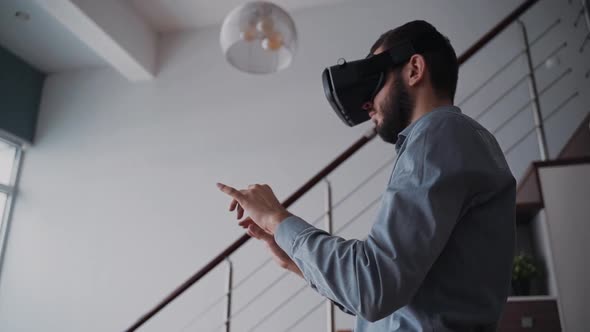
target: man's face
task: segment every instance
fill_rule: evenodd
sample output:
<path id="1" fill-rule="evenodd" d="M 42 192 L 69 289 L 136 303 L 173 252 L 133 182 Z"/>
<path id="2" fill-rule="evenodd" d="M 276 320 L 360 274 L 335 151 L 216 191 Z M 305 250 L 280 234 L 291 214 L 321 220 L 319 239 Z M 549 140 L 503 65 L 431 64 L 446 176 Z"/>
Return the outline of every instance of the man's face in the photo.
<path id="1" fill-rule="evenodd" d="M 386 81 L 382 89 L 378 92 L 373 101 L 371 107 L 368 108 L 369 115 L 376 126 L 377 132 L 382 139 L 389 143 L 395 144 L 399 133 L 410 124 L 411 115 L 414 107 L 414 103 L 410 95 L 401 70 L 395 70 L 392 72 L 388 73 Z M 374 54 L 378 54 L 382 52 L 382 48 L 378 48 Z"/>

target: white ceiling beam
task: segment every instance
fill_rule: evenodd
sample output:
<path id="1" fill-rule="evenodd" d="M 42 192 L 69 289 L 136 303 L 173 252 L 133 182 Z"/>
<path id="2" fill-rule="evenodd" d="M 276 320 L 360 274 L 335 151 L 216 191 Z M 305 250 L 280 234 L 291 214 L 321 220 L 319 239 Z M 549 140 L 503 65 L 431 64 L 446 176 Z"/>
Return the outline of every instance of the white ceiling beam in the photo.
<path id="1" fill-rule="evenodd" d="M 157 36 L 125 1 L 115 0 L 35 0 L 38 4 L 46 10 L 70 31 L 114 68 L 131 81 L 153 80 L 156 69 Z"/>

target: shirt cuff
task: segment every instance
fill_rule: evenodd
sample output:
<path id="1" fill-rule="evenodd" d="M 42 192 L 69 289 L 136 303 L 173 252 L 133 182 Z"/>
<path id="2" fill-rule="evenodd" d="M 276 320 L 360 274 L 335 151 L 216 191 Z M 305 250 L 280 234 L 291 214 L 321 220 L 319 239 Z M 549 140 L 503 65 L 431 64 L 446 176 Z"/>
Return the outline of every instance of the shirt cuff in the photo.
<path id="1" fill-rule="evenodd" d="M 293 246 L 294 242 L 300 233 L 309 228 L 314 227 L 302 219 L 296 216 L 289 216 L 280 223 L 275 230 L 274 238 L 276 243 L 292 258 L 294 254 Z"/>

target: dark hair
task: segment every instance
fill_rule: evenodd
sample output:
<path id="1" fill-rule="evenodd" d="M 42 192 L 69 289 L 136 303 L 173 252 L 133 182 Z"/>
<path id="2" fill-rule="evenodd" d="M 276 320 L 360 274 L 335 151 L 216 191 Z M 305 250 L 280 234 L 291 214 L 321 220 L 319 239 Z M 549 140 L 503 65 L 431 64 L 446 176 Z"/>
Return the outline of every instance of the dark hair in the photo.
<path id="1" fill-rule="evenodd" d="M 436 28 L 426 21 L 416 20 L 405 24 L 392 30 L 388 31 L 381 35 L 371 48 L 371 53 L 374 53 L 380 46 L 386 50 L 403 41 L 413 41 L 420 40 L 427 45 L 433 43 L 445 45 L 434 50 L 421 53 L 425 60 L 427 69 L 430 75 L 433 88 L 439 97 L 447 97 L 454 100 L 457 85 L 458 75 L 458 65 L 456 53 L 450 43 L 449 39 L 440 33 Z"/>

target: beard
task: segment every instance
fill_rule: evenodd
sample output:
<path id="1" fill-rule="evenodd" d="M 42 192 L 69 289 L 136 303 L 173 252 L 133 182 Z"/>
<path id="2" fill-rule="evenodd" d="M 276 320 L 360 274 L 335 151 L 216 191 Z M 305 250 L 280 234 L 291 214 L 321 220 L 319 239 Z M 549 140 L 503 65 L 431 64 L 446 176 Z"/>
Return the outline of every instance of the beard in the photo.
<path id="1" fill-rule="evenodd" d="M 384 141 L 392 144 L 396 143 L 400 132 L 409 125 L 412 111 L 414 107 L 414 102 L 408 92 L 407 87 L 401 75 L 396 75 L 398 76 L 386 97 L 379 106 L 382 111 L 382 123 L 376 127 L 377 133 Z"/>

